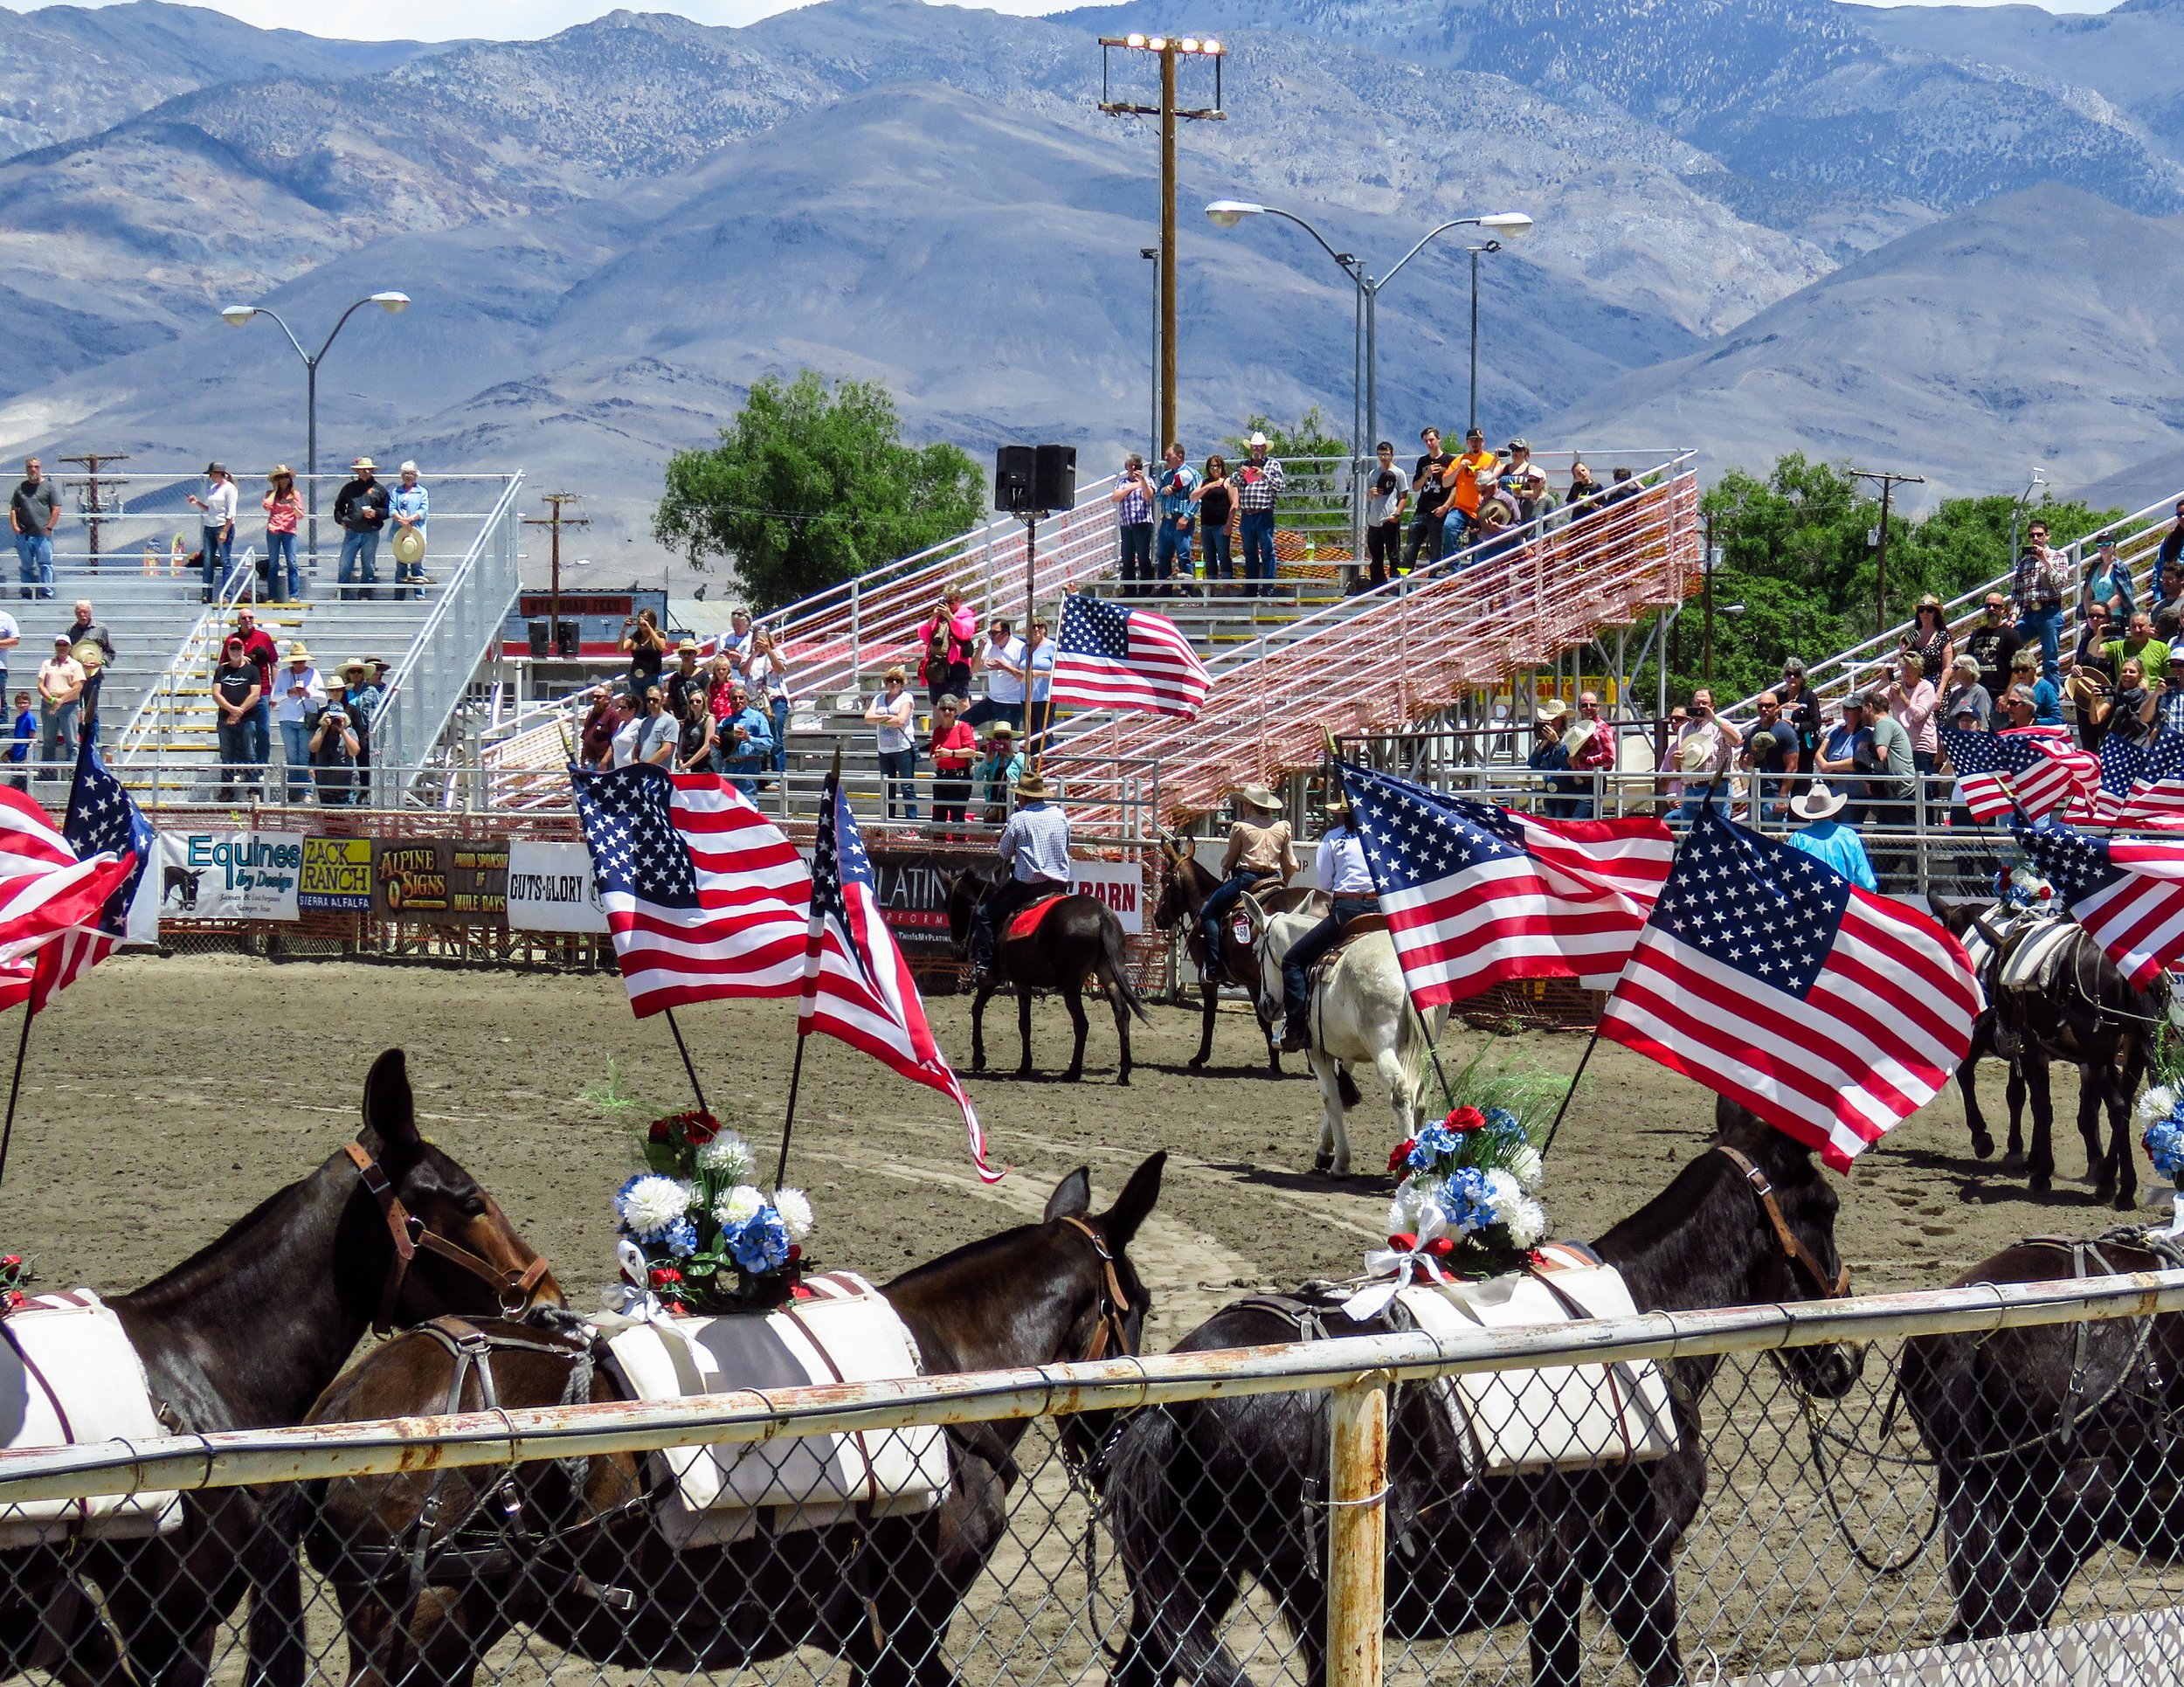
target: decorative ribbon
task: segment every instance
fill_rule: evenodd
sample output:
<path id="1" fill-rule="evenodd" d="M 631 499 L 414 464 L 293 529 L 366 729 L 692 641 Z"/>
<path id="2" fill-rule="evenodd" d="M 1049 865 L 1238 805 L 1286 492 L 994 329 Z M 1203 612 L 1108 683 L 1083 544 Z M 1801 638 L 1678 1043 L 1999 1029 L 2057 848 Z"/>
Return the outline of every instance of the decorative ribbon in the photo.
<path id="1" fill-rule="evenodd" d="M 602 1295 L 605 1310 L 635 1321 L 672 1325 L 673 1317 L 649 1287 L 649 1267 L 641 1250 L 631 1241 L 625 1237 L 618 1241 L 616 1250 L 621 1281 L 605 1287 Z"/>
<path id="2" fill-rule="evenodd" d="M 1376 1278 L 1386 1276 L 1390 1280 L 1371 1284 L 1346 1300 L 1339 1310 L 1353 1321 L 1366 1322 L 1378 1316 L 1420 1275 L 1440 1285 L 1448 1283 L 1439 1264 L 1454 1245 L 1445 1217 L 1437 1205 L 1428 1205 L 1421 1213 L 1417 1234 L 1401 1233 L 1390 1236 L 1390 1248 L 1368 1253 L 1365 1262 L 1368 1274 Z"/>

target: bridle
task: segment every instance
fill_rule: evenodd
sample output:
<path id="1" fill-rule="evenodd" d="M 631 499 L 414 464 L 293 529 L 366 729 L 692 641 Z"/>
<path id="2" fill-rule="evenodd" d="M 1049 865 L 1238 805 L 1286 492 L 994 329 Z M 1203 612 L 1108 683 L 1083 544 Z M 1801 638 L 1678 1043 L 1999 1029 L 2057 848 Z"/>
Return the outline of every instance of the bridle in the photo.
<path id="1" fill-rule="evenodd" d="M 1132 1309 L 1119 1276 L 1116 1257 L 1099 1234 L 1089 1224 L 1074 1216 L 1064 1215 L 1061 1221 L 1078 1230 L 1090 1243 L 1102 1264 L 1098 1312 L 1099 1324 L 1081 1361 L 1095 1362 L 1110 1356 L 1110 1347 L 1116 1357 L 1134 1357 L 1134 1349 L 1129 1335 L 1127 1319 Z"/>
<path id="2" fill-rule="evenodd" d="M 1832 1279 L 1809 1248 L 1790 1228 L 1776 1197 L 1775 1191 L 1764 1172 L 1738 1149 L 1718 1143 L 1712 1145 L 1712 1151 L 1724 1155 L 1740 1169 L 1772 1226 L 1786 1260 L 1806 1273 L 1822 1299 L 1846 1297 L 1851 1288 L 1851 1272 L 1845 1261 Z"/>
<path id="3" fill-rule="evenodd" d="M 542 1254 L 521 1271 L 501 1269 L 480 1255 L 437 1234 L 404 1207 L 390 1179 L 361 1144 L 352 1140 L 344 1151 L 357 1170 L 365 1189 L 377 1200 L 388 1227 L 394 1254 L 372 1327 L 376 1335 L 386 1336 L 393 1328 L 393 1316 L 416 1253 L 421 1248 L 446 1261 L 493 1287 L 498 1292 L 501 1313 L 513 1317 L 523 1312 L 549 1267 Z"/>

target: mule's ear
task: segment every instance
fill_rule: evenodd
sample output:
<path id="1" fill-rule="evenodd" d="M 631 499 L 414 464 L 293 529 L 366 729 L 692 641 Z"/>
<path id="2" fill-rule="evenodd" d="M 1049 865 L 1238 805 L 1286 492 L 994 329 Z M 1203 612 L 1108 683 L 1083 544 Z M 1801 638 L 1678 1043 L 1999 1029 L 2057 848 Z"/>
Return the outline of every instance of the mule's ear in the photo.
<path id="1" fill-rule="evenodd" d="M 1061 1179 L 1047 1203 L 1042 1218 L 1047 1220 L 1066 1217 L 1082 1217 L 1089 1210 L 1090 1184 L 1089 1167 L 1081 1166 Z"/>
<path id="2" fill-rule="evenodd" d="M 1100 1223 L 1110 1249 L 1118 1254 L 1126 1249 L 1158 1198 L 1167 1151 L 1152 1153 L 1132 1174 L 1118 1200 Z"/>
<path id="3" fill-rule="evenodd" d="M 422 1144 L 417 1126 L 413 1093 L 407 1075 L 405 1056 L 400 1048 L 389 1048 L 376 1060 L 365 1081 L 363 1111 L 366 1125 L 376 1133 L 384 1145 L 413 1150 Z"/>
<path id="4" fill-rule="evenodd" d="M 1737 1144 L 1755 1141 L 1759 1134 L 1778 1135 L 1746 1109 L 1725 1096 L 1717 1096 L 1715 1106 L 1715 1126 L 1712 1140 Z"/>
<path id="5" fill-rule="evenodd" d="M 1932 913 L 1937 921 L 1947 930 L 1952 909 L 1950 902 L 1936 891 L 1928 890 L 1925 899 Z"/>

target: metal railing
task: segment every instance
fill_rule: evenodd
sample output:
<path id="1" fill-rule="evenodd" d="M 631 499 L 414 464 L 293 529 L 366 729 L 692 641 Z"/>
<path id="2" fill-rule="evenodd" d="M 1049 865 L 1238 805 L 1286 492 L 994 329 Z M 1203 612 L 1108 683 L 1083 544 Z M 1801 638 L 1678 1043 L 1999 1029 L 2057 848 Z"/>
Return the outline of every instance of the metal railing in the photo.
<path id="1" fill-rule="evenodd" d="M 223 639 L 234 624 L 234 610 L 250 591 L 255 570 L 255 552 L 247 549 L 224 584 L 214 594 L 214 601 L 202 609 L 168 664 L 125 723 L 116 747 L 117 760 L 128 761 L 140 757 L 156 732 L 163 732 L 176 717 L 195 710 L 182 701 L 186 691 L 205 688 L 220 656 Z"/>
<path id="2" fill-rule="evenodd" d="M 1526 1684 L 1555 1593 L 1598 1595 L 1610 1621 L 1583 1622 L 1573 1603 L 1551 1680 L 1616 1680 L 1644 1655 L 1648 1678 L 1719 1680 L 1787 1671 L 1797 1682 L 2174 1680 L 2184 1648 L 2176 1614 L 2184 1580 L 2130 1497 L 2162 1492 L 2175 1404 L 2135 1381 L 2153 1317 L 2184 1309 L 2184 1271 L 1614 1317 L 1440 1337 L 1425 1331 L 639 1402 L 536 1406 L 0 1453 L 0 1524 L 58 1501 L 258 1488 L 299 1503 L 252 1513 L 256 1566 L 306 1545 L 301 1609 L 257 1608 L 249 1635 L 320 1678 L 390 1663 L 389 1622 L 437 1678 L 590 1684 L 605 1661 L 680 1679 L 695 1667 L 774 1686 L 833 1680 L 845 1656 L 876 1678 L 1000 1683 L 1172 1678 L 1183 1657 L 1218 1648 L 1222 1680 L 1328 1683 L 1328 1687 Z M 950 1437 L 948 1511 L 819 1528 L 810 1476 L 736 1545 L 674 1552 L 662 1531 L 667 1449 L 712 1448 L 727 1465 L 789 1472 L 816 1436 L 845 1436 L 856 1469 L 913 1453 L 934 1428 Z M 1585 1390 L 1538 1393 L 1523 1374 L 1571 1365 L 1625 1378 L 1651 1364 L 1676 1376 L 1676 1448 L 1661 1466 L 1579 1455 L 1524 1476 L 1466 1475 L 1476 1451 L 1434 1442 L 1458 1393 L 1505 1379 L 1523 1430 L 1565 1447 Z M 204 1559 L 181 1556 L 158 1611 L 205 1637 L 214 1677 L 256 1678 L 234 1590 L 189 1593 Z M 2077 1433 L 2057 1400 L 2006 1368 L 2038 1330 L 2095 1362 Z M 9 1552 L 0 1606 L 38 1618 L 74 1586 L 48 1551 Z M 81 1560 L 116 1622 L 163 1560 L 156 1543 Z M 1980 1363 L 1981 1421 L 2028 1425 L 1999 1458 L 1961 1443 L 1970 1405 L 1933 1393 L 1932 1379 Z M 931 1525 L 969 1517 L 985 1526 L 970 1541 Z M 559 1386 L 573 1360 L 529 1359 Z M 1220 1404 L 1251 1398 L 1251 1422 Z"/>

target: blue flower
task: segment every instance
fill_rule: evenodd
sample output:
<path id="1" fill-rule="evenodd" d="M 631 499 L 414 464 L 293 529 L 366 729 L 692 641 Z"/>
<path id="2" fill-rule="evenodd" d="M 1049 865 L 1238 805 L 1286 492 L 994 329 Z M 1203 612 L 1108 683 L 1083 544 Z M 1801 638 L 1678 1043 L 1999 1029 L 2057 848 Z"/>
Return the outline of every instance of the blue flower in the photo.
<path id="1" fill-rule="evenodd" d="M 1406 1163 L 1414 1171 L 1425 1171 L 1434 1168 L 1442 1158 L 1457 1151 L 1461 1137 L 1443 1124 L 1433 1123 L 1424 1126 L 1418 1132 Z"/>
<path id="2" fill-rule="evenodd" d="M 742 1269 L 755 1275 L 777 1270 L 787 1263 L 791 1241 L 787 1227 L 778 1213 L 770 1205 L 723 1237 L 732 1256 Z"/>
<path id="3" fill-rule="evenodd" d="M 684 1217 L 669 1226 L 659 1240 L 671 1255 L 676 1257 L 688 1257 L 696 1252 L 698 1242 L 696 1227 L 689 1218 Z"/>
<path id="4" fill-rule="evenodd" d="M 1529 1139 L 1522 1123 L 1514 1113 L 1506 1109 L 1496 1107 L 1485 1110 L 1488 1132 L 1499 1144 L 1511 1147 L 1525 1144 Z"/>
<path id="5" fill-rule="evenodd" d="M 1448 1175 L 1441 1199 L 1448 1226 L 1460 1234 L 1469 1234 L 1499 1222 L 1500 1217 L 1487 1174 L 1476 1167 L 1462 1167 Z"/>
<path id="6" fill-rule="evenodd" d="M 2173 1117 L 2158 1122 L 2147 1129 L 2143 1140 L 2157 1174 L 2176 1183 L 2184 1172 L 2184 1125 Z"/>

